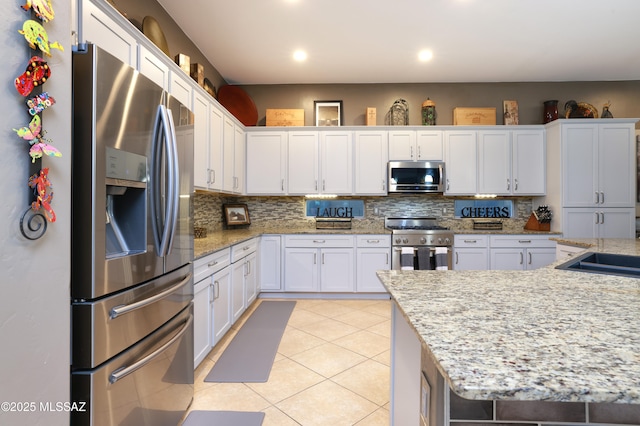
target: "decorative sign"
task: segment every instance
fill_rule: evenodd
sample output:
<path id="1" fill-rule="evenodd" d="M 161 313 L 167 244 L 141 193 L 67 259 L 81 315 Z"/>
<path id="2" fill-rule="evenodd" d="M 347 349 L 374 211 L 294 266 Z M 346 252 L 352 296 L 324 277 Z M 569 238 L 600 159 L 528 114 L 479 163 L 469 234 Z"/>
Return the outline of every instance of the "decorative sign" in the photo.
<path id="1" fill-rule="evenodd" d="M 455 200 L 454 205 L 454 213 L 455 217 L 466 218 L 511 218 L 513 215 L 513 200 Z"/>
<path id="2" fill-rule="evenodd" d="M 364 217 L 364 201 L 360 200 L 306 200 L 306 216 L 325 218 L 343 218 Z"/>

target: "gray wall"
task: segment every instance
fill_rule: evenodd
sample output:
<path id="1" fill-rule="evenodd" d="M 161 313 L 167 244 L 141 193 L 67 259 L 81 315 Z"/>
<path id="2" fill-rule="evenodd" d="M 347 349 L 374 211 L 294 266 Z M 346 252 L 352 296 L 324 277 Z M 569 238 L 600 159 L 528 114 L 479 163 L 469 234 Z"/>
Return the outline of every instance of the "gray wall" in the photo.
<path id="1" fill-rule="evenodd" d="M 0 69 L 0 131 L 2 135 L 2 154 L 0 158 L 0 195 L 0 298 L 0 401 L 45 403 L 69 401 L 69 338 L 70 332 L 69 305 L 70 255 L 71 111 L 71 61 L 70 2 L 55 2 L 55 19 L 44 25 L 51 41 L 58 41 L 65 47 L 65 51 L 52 50 L 52 57 L 47 59 L 53 74 L 43 87 L 56 99 L 57 103 L 43 114 L 43 128 L 53 144 L 63 153 L 63 157 L 44 161 L 44 165 L 50 168 L 49 176 L 54 187 L 55 196 L 52 205 L 57 215 L 57 222 L 49 224 L 46 234 L 40 240 L 30 241 L 22 236 L 19 230 L 20 218 L 31 202 L 28 185 L 30 158 L 28 154 L 29 145 L 15 134 L 11 129 L 28 125 L 30 117 L 26 109 L 25 100 L 14 88 L 13 80 L 23 72 L 32 54 L 23 37 L 17 32 L 29 15 L 14 2 L 3 2 L 3 18 L 0 22 L 1 48 L 3 65 Z M 64 412 L 44 412 L 36 405 L 36 412 L 0 412 L 0 425 L 69 425 L 69 414 Z"/>
<path id="2" fill-rule="evenodd" d="M 279 108 L 305 109 L 305 126 L 314 126 L 314 100 L 343 100 L 344 125 L 364 125 L 366 107 L 377 108 L 377 125 L 386 125 L 385 116 L 396 99 L 403 98 L 409 103 L 410 125 L 421 125 L 421 105 L 428 98 L 436 102 L 437 125 L 453 125 L 453 107 L 495 107 L 497 112 L 497 124 L 503 124 L 503 100 L 518 100 L 520 124 L 543 124 L 543 102 L 547 100 L 559 100 L 560 113 L 564 113 L 564 103 L 570 99 L 591 104 L 601 113 L 604 102 L 611 102 L 611 111 L 616 118 L 635 118 L 640 116 L 640 81 L 619 82 L 567 82 L 513 83 L 395 84 L 296 85 L 248 85 L 243 87 L 255 102 L 259 115 L 258 125 L 265 125 L 266 109 Z"/>

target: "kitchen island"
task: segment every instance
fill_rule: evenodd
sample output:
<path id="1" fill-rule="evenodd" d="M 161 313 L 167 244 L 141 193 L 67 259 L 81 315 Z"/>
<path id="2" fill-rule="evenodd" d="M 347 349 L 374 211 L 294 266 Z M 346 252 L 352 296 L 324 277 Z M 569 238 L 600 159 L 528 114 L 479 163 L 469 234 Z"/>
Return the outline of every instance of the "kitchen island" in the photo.
<path id="1" fill-rule="evenodd" d="M 426 378 L 423 392 L 431 396 L 431 426 L 479 419 L 486 422 L 529 421 L 539 425 L 548 422 L 640 424 L 640 279 L 554 269 L 557 263 L 534 271 L 382 271 L 377 274 L 394 301 L 394 333 L 401 333 L 405 323 L 405 337 L 394 336 L 391 371 L 397 372 L 400 362 L 405 362 L 402 339 L 406 339 L 406 329 L 411 330 L 418 345 L 409 343 L 408 350 L 421 349 L 416 366 L 416 353 L 407 358 L 415 367 L 412 390 L 419 395 L 402 395 L 403 402 L 397 401 L 402 383 L 397 383 L 392 396 L 392 418 L 394 414 L 394 401 L 407 412 L 406 401 L 414 399 L 417 420 L 424 403 L 420 403 L 421 368 Z M 580 244 L 592 251 L 640 255 L 640 245 L 636 239 L 623 240 L 579 240 L 558 242 Z M 466 407 L 462 411 L 485 412 L 479 417 L 467 418 L 451 411 L 452 405 Z M 536 417 L 537 413 L 557 413 L 557 415 Z M 437 375 L 427 373 L 431 366 Z M 436 384 L 439 376 L 444 386 Z"/>

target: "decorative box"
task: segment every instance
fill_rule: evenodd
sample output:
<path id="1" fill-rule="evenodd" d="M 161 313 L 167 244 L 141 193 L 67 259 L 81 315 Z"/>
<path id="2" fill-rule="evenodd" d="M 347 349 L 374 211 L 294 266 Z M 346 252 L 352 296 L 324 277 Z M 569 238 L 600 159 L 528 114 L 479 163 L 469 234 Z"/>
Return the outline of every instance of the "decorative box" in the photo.
<path id="1" fill-rule="evenodd" d="M 190 57 L 184 54 L 179 54 L 175 56 L 175 63 L 188 75 L 190 75 L 191 68 L 190 61 Z"/>
<path id="2" fill-rule="evenodd" d="M 453 109 L 453 125 L 496 125 L 496 108 L 486 107 L 488 108 L 471 108 L 457 107 Z"/>
<path id="3" fill-rule="evenodd" d="M 266 109 L 266 126 L 304 126 L 304 109 Z"/>
<path id="4" fill-rule="evenodd" d="M 197 82 L 199 86 L 203 87 L 204 85 L 204 68 L 202 64 L 193 63 L 195 64 L 191 64 L 191 69 L 190 76 Z"/>

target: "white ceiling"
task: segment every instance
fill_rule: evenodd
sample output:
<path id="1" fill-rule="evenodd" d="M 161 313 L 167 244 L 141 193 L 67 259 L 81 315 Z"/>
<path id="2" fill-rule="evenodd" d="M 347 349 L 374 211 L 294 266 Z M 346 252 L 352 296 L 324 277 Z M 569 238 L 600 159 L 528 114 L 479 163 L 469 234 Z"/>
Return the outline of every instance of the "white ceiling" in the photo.
<path id="1" fill-rule="evenodd" d="M 636 80 L 640 80 L 640 0 L 158 0 L 161 4 L 228 82 L 234 84 L 493 82 Z M 303 64 L 292 61 L 293 51 L 304 48 L 309 57 Z M 418 51 L 432 49 L 433 59 L 425 64 L 418 61 Z"/>

